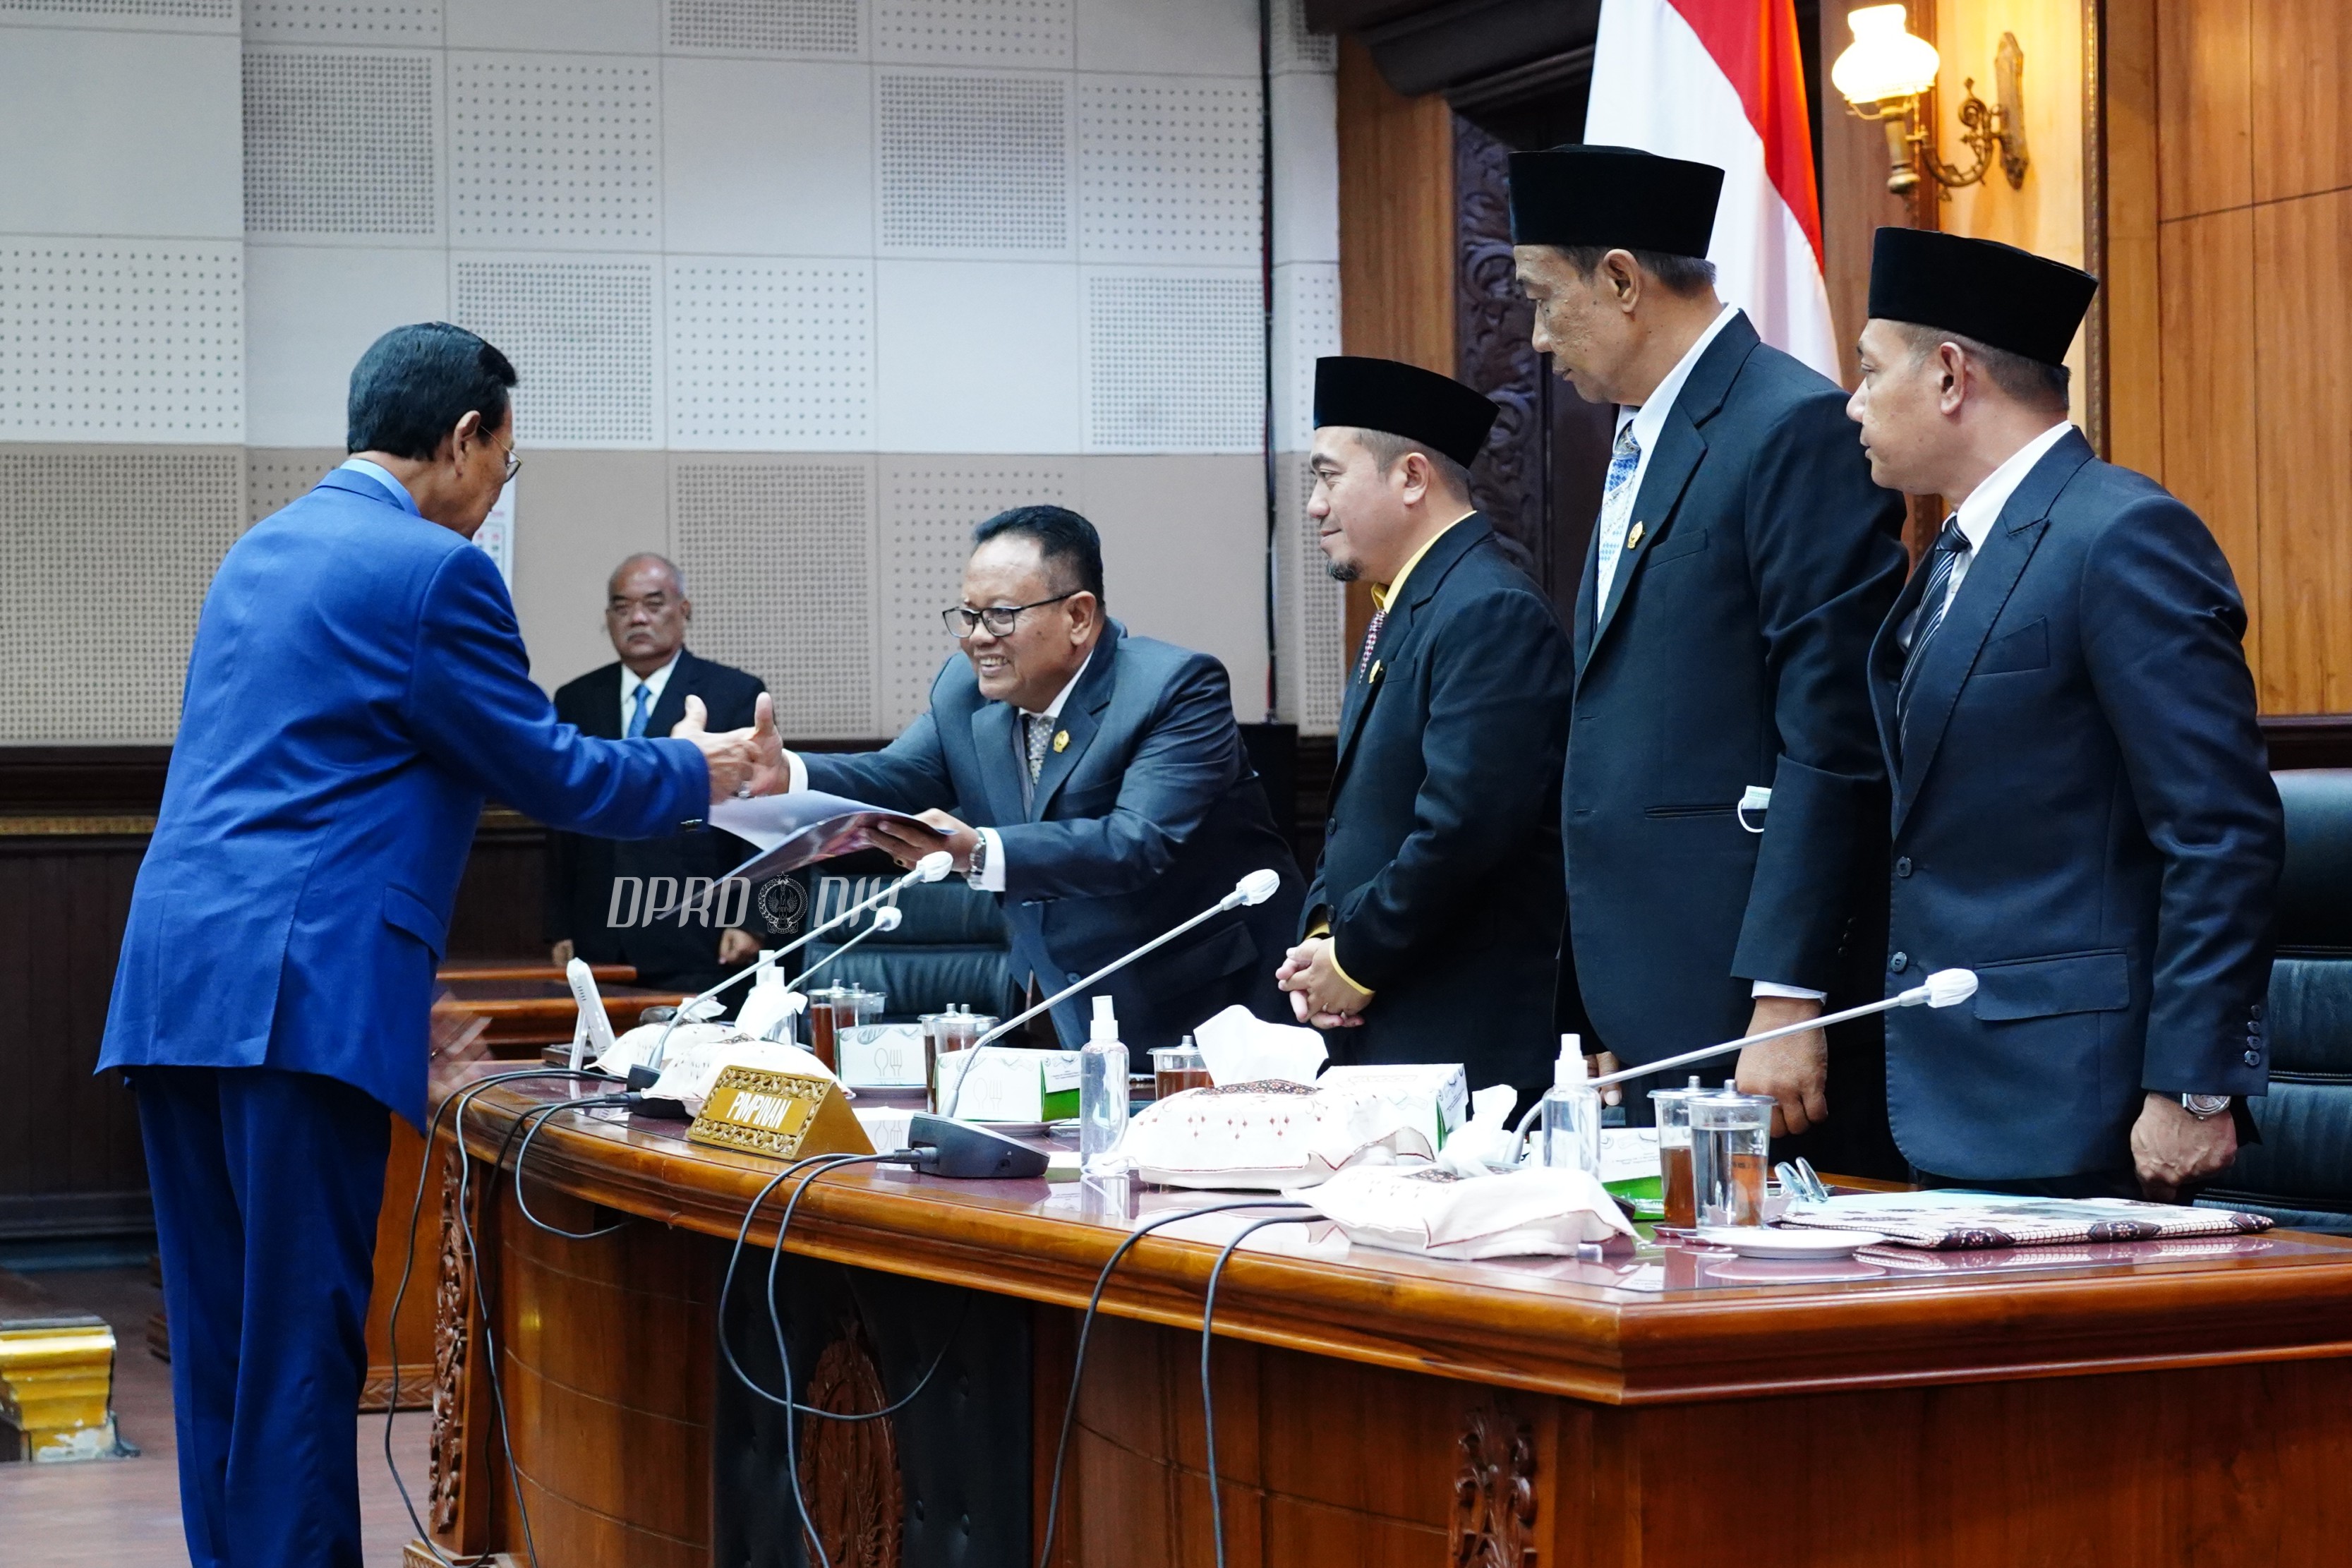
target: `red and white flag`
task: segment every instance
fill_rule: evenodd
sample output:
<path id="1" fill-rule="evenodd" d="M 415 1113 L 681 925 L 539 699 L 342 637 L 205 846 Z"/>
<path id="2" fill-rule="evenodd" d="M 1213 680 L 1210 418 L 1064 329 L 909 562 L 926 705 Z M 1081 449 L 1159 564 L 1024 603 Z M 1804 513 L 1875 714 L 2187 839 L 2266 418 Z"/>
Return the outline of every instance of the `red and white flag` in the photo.
<path id="1" fill-rule="evenodd" d="M 1715 164 L 1727 171 L 1710 248 L 1722 298 L 1746 310 L 1762 338 L 1836 380 L 1840 370 L 1823 278 L 1821 228 L 1801 60 L 1792 0 L 1602 0 L 1584 140 Z"/>

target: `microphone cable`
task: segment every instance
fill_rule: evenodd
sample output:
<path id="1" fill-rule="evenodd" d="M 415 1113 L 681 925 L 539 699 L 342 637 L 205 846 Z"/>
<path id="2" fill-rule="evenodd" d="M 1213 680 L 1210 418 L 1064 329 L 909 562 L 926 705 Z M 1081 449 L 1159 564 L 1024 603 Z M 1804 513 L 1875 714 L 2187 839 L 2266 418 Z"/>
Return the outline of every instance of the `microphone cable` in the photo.
<path id="1" fill-rule="evenodd" d="M 1213 1214 L 1246 1209 L 1307 1209 L 1310 1205 L 1294 1200 L 1272 1198 L 1264 1200 L 1234 1200 L 1154 1216 L 1135 1227 L 1123 1238 L 1100 1270 L 1082 1320 L 1054 1463 L 1040 1568 L 1050 1568 L 1065 1462 L 1092 1328 L 1111 1274 L 1120 1261 L 1146 1236 L 1166 1225 Z M 1286 1215 L 1262 1223 L 1304 1223 Z"/>

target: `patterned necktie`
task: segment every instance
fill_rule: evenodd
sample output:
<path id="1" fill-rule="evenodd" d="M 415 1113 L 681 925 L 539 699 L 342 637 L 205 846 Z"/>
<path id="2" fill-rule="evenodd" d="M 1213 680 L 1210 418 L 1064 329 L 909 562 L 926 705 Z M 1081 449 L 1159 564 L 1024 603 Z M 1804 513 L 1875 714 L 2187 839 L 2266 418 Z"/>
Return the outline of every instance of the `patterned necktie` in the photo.
<path id="1" fill-rule="evenodd" d="M 1923 662 L 1923 655 L 1946 618 L 1951 597 L 1951 582 L 1959 562 L 1970 552 L 1970 544 L 1958 526 L 1956 514 L 1945 522 L 1937 539 L 1927 580 L 1916 615 L 1915 626 L 1898 687 L 1896 704 L 1898 738 L 1904 734 L 1916 675 Z"/>
<path id="2" fill-rule="evenodd" d="M 1023 714 L 1025 727 L 1026 756 L 1029 780 L 1033 785 L 1039 780 L 1046 754 L 1048 742 L 1055 720 L 1048 714 Z"/>
<path id="3" fill-rule="evenodd" d="M 641 682 L 635 689 L 633 697 L 634 708 L 625 730 L 626 736 L 630 738 L 643 737 L 646 731 L 651 699 L 650 687 Z"/>
<path id="4" fill-rule="evenodd" d="M 1367 626 L 1354 679 L 1363 679 L 1372 662 L 1375 646 L 1385 621 L 1386 607 L 1377 607 Z"/>
<path id="5" fill-rule="evenodd" d="M 1606 477 L 1600 530 L 1597 586 L 1600 604 L 1605 606 L 1627 534 L 1629 515 L 1636 495 L 1633 481 L 1639 468 L 1642 452 L 1630 420 L 1617 435 Z"/>

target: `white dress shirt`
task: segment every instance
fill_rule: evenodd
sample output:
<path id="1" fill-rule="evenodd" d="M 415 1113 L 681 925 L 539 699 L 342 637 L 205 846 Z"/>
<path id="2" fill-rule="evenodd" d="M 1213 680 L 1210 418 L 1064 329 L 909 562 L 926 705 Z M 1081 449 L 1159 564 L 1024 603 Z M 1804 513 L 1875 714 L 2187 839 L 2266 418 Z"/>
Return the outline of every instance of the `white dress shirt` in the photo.
<path id="1" fill-rule="evenodd" d="M 2014 491 L 2042 458 L 2074 427 L 2070 421 L 2061 420 L 2025 444 L 1991 472 L 1958 507 L 1954 519 L 1970 548 L 1955 560 L 1944 599 L 1947 608 L 1954 601 L 1973 560 L 1978 556 Z M 1907 651 L 1925 604 L 1914 610 L 1900 631 L 1900 645 Z"/>
<path id="2" fill-rule="evenodd" d="M 1727 304 L 1640 406 L 1620 406 L 1615 429 L 1621 435 L 1630 424 L 1639 451 L 1634 473 L 1619 493 L 1624 498 L 1619 507 L 1603 509 L 1596 612 L 1607 602 L 1642 483 L 1666 419 L 1697 361 L 1738 310 Z"/>
<path id="3" fill-rule="evenodd" d="M 975 830 L 986 845 L 982 872 L 975 876 L 968 874 L 970 885 L 983 891 L 1004 892 L 1004 852 L 1000 835 L 994 827 L 982 826 Z M 1090 649 L 1088 658 L 1039 715 L 1051 720 L 1058 718 L 1093 657 Z M 807 769 L 797 752 L 785 752 L 788 775 L 787 794 L 808 789 Z M 1013 746 L 1015 766 L 1025 773 L 1028 764 L 1025 725 L 1017 722 L 1013 728 Z"/>
<path id="4" fill-rule="evenodd" d="M 641 686 L 648 690 L 646 708 L 648 718 L 647 734 L 651 736 L 650 716 L 658 706 L 666 685 L 678 659 L 675 653 L 670 661 L 647 676 L 640 677 L 623 665 L 620 695 L 621 733 L 625 736 L 634 713 L 635 690 Z"/>

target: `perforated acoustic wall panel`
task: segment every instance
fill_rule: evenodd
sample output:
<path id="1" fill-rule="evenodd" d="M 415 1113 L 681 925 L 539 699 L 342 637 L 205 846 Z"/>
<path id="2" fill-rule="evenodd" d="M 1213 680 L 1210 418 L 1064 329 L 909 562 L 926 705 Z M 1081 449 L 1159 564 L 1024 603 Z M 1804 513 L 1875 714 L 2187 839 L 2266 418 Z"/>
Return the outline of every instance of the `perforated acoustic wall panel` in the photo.
<path id="1" fill-rule="evenodd" d="M 873 440 L 873 280 L 870 262 L 806 263 L 721 258 L 673 258 L 668 265 L 669 445 L 690 448 L 856 450 Z"/>
<path id="2" fill-rule="evenodd" d="M 1103 451 L 1254 451 L 1263 447 L 1263 334 L 1261 283 L 1254 273 L 1095 272 L 1087 279 L 1087 447 Z"/>
<path id="3" fill-rule="evenodd" d="M 322 476 L 343 460 L 344 453 L 322 448 L 248 448 L 246 453 L 247 522 L 257 522 L 308 493 Z"/>
<path id="4" fill-rule="evenodd" d="M 1328 576 L 1328 561 L 1318 542 L 1318 526 L 1306 512 L 1314 479 L 1302 454 L 1285 454 L 1279 460 L 1281 521 L 1285 535 L 1294 542 L 1281 566 L 1282 620 L 1286 636 L 1280 657 L 1286 690 L 1280 696 L 1286 716 L 1308 735 L 1336 733 L 1349 653 L 1345 645 L 1345 587 Z"/>
<path id="5" fill-rule="evenodd" d="M 877 59 L 888 62 L 958 63 L 999 67 L 1067 67 L 1072 64 L 1074 41 L 1072 0 L 875 0 L 874 50 Z"/>
<path id="6" fill-rule="evenodd" d="M 247 232 L 430 237 L 438 231 L 436 55 L 424 52 L 394 54 L 248 47 L 243 55 L 245 208 Z"/>
<path id="7" fill-rule="evenodd" d="M 776 721 L 785 734 L 813 738 L 859 738 L 875 732 L 872 472 L 868 462 L 708 462 L 680 458 L 674 471 L 672 513 L 677 560 L 696 595 L 695 647 L 709 657 L 759 673 L 776 697 Z"/>
<path id="8" fill-rule="evenodd" d="M 797 56 L 854 58 L 862 52 L 860 0 L 667 0 L 667 25 L 664 35 L 669 47 L 682 51 L 744 52 Z"/>
<path id="9" fill-rule="evenodd" d="M 244 429 L 242 247 L 234 242 L 0 241 L 0 440 L 241 442 Z"/>
<path id="10" fill-rule="evenodd" d="M 509 354 L 522 379 L 515 398 L 518 438 L 522 441 L 582 446 L 652 446 L 658 440 L 655 268 L 650 262 L 570 260 L 475 260 L 459 258 L 453 263 L 452 311 L 457 323 L 479 333 Z"/>
<path id="11" fill-rule="evenodd" d="M 1335 71 L 1337 67 L 1337 40 L 1334 35 L 1311 31 L 1306 22 L 1304 0 L 1273 0 L 1272 66 L 1276 74 L 1295 70 Z"/>
<path id="12" fill-rule="evenodd" d="M 60 26 L 118 26 L 138 27 L 184 26 L 213 30 L 234 30 L 238 16 L 236 0 L 0 0 L 0 26 L 11 23 Z"/>
<path id="13" fill-rule="evenodd" d="M 1036 254 L 1066 252 L 1070 244 L 1067 79 L 885 70 L 877 74 L 880 241 L 884 250 Z"/>
<path id="14" fill-rule="evenodd" d="M 238 451 L 153 447 L 140 449 L 0 449 L 0 547 L 9 563 L 8 593 L 0 598 L 0 742 L 148 742 L 170 741 L 176 728 L 185 668 L 205 589 L 245 520 L 243 460 Z"/>
<path id="15" fill-rule="evenodd" d="M 883 563 L 880 626 L 884 682 L 880 716 L 883 732 L 893 733 L 928 707 L 929 687 L 942 662 L 957 650 L 942 626 L 940 613 L 961 601 L 963 565 L 971 552 L 971 531 L 978 522 L 1016 505 L 1042 503 L 1080 507 L 1083 486 L 1078 464 L 1055 460 L 884 458 L 882 465 L 881 553 Z"/>
<path id="16" fill-rule="evenodd" d="M 1259 93 L 1255 83 L 1218 79 L 1088 78 L 1080 80 L 1078 121 L 1081 255 L 1085 260 L 1256 264 L 1261 247 Z"/>
<path id="17" fill-rule="evenodd" d="M 367 46 L 433 47 L 443 43 L 443 7 L 439 0 L 244 0 L 243 30 L 248 39 L 275 42 L 303 42 Z"/>
<path id="18" fill-rule="evenodd" d="M 450 92 L 453 233 L 455 243 L 605 249 L 658 247 L 660 238 L 658 192 L 660 151 L 657 63 L 649 59 L 586 56 L 524 56 L 454 53 Z"/>
<path id="19" fill-rule="evenodd" d="M 1317 358 L 1340 353 L 1338 269 L 1335 264 L 1298 263 L 1278 267 L 1276 273 L 1276 439 L 1278 451 L 1304 452 L 1311 446 L 1314 374 Z"/>

